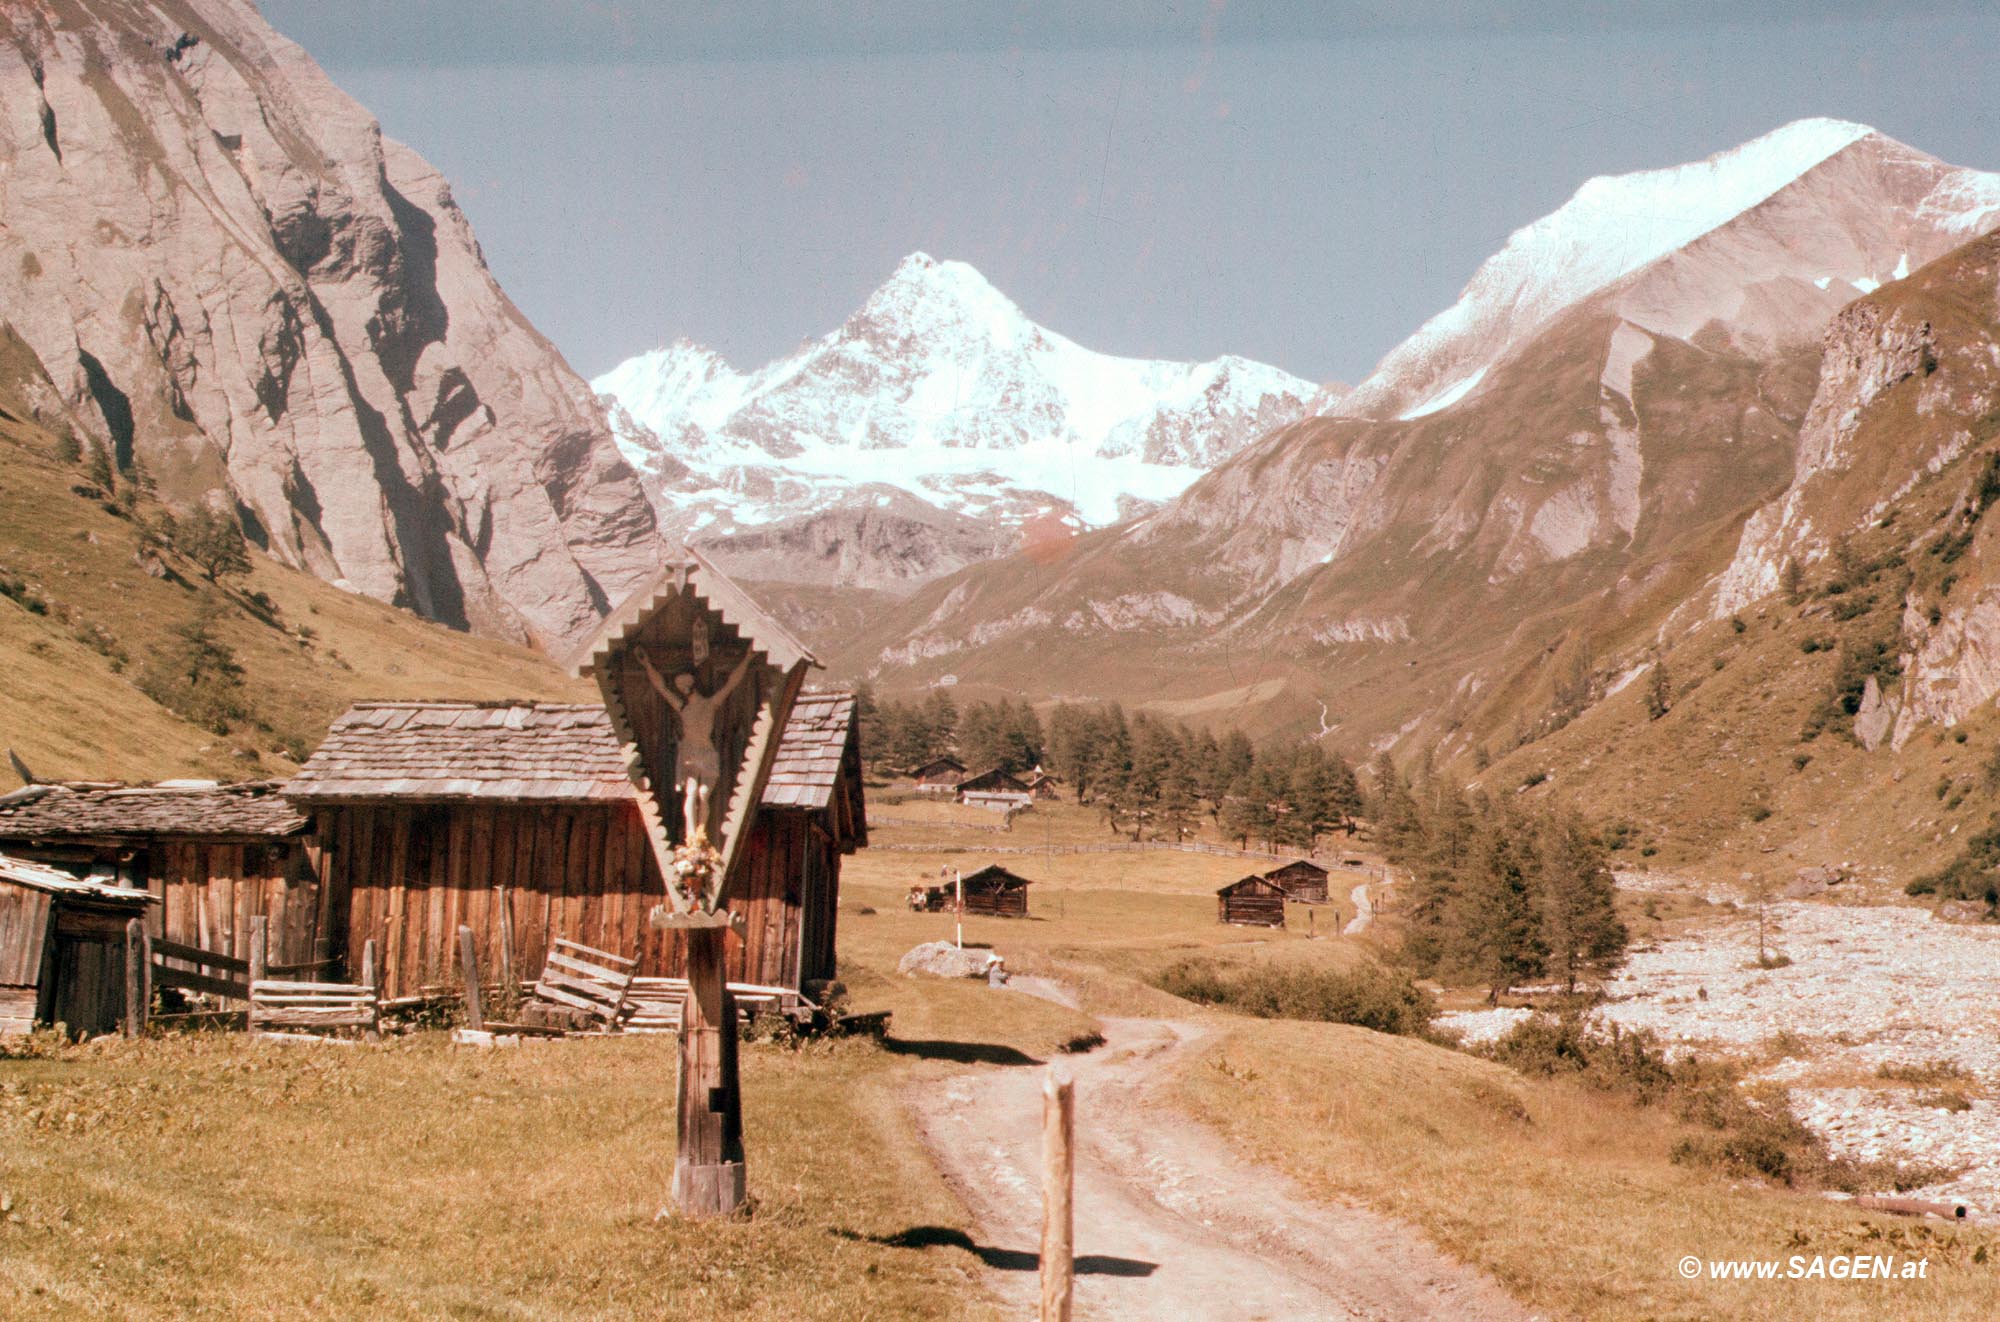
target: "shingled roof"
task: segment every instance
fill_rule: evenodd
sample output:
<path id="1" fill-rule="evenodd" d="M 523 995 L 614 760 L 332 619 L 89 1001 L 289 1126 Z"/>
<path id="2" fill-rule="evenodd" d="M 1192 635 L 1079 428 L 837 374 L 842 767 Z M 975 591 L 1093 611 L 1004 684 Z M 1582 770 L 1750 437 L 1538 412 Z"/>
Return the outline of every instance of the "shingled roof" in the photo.
<path id="1" fill-rule="evenodd" d="M 280 782 L 257 782 L 229 785 L 75 786 L 58 783 L 30 785 L 0 797 L 0 840 L 17 840 L 161 835 L 207 837 L 285 837 L 303 833 L 310 823 L 280 795 Z"/>
<path id="2" fill-rule="evenodd" d="M 326 739 L 284 791 L 300 802 L 391 798 L 436 801 L 568 802 L 631 799 L 633 789 L 605 708 L 601 705 L 534 703 L 491 705 L 463 702 L 370 702 L 357 704 L 335 721 Z M 767 806 L 824 807 L 830 801 L 853 712 L 853 696 L 847 693 L 807 692 L 800 697 L 788 722 L 762 802 Z"/>

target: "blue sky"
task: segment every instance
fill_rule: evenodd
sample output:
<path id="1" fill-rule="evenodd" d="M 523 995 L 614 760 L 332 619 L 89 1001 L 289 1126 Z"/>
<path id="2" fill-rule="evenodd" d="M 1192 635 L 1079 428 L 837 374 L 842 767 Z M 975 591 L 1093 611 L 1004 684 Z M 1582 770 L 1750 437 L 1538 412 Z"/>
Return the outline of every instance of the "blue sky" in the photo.
<path id="1" fill-rule="evenodd" d="M 837 325 L 913 249 L 971 261 L 1037 320 L 1096 350 L 1183 359 L 1242 352 L 1313 379 L 1352 381 L 1456 292 L 1512 229 L 1558 206 L 1586 176 L 1691 161 L 1808 114 L 1859 120 L 1952 162 L 2000 169 L 2000 118 L 1990 95 L 2000 22 L 1991 5 L 1723 4 L 1708 0 L 1368 1 L 1346 5 L 1103 3 L 946 5 L 908 0 L 643 4 L 553 0 L 263 0 L 265 16 L 315 55 L 333 78 L 446 173 L 508 292 L 586 375 L 680 335 L 709 345 L 747 369 Z"/>

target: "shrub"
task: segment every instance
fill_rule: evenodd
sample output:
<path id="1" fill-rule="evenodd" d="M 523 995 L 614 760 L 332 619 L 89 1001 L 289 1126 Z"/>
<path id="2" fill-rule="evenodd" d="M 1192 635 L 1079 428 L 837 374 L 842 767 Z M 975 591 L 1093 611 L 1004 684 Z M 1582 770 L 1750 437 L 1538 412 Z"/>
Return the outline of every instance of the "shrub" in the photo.
<path id="1" fill-rule="evenodd" d="M 1538 1013 L 1522 1021 L 1481 1053 L 1520 1072 L 1545 1077 L 1567 1075 L 1599 1090 L 1624 1092 L 1647 1102 L 1658 1100 L 1674 1083 L 1674 1072 L 1654 1035 L 1646 1031 L 1623 1032 L 1614 1024 L 1607 1034 L 1589 1030 L 1580 1015 Z"/>
<path id="2" fill-rule="evenodd" d="M 1390 1034 L 1421 1035 L 1428 1029 L 1437 1011 L 1433 997 L 1404 974 L 1370 965 L 1344 971 L 1262 964 L 1231 969 L 1207 959 L 1183 959 L 1154 974 L 1152 984 L 1170 994 L 1204 1005 L 1220 1006 L 1259 1018 L 1304 1020 L 1348 1024 Z"/>
<path id="3" fill-rule="evenodd" d="M 1740 615 L 1731 615 L 1730 622 L 1733 632 L 1740 635 L 1745 632 L 1747 628 L 1747 624 Z"/>

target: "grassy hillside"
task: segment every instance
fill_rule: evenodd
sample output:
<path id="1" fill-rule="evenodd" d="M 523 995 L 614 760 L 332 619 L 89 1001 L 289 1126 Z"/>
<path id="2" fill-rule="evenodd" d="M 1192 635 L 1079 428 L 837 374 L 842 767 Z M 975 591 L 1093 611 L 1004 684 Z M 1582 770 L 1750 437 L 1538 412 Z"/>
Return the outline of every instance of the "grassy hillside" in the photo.
<path id="1" fill-rule="evenodd" d="M 0 742 L 13 747 L 38 776 L 147 779 L 191 774 L 235 778 L 285 774 L 321 738 L 330 719 L 358 697 L 562 697 L 585 692 L 537 652 L 452 631 L 282 567 L 252 550 L 250 573 L 213 585 L 183 554 L 146 552 L 144 531 L 162 512 L 149 498 L 124 508 L 118 491 L 93 490 L 87 457 L 63 463 L 57 435 L 35 424 L 19 389 L 0 392 L 0 649 L 8 678 L 0 687 Z M 180 633 L 200 617 L 241 668 L 241 716 L 208 729 L 146 696 L 140 685 L 165 673 L 188 646 Z M 0 785 L 17 779 L 0 768 Z"/>

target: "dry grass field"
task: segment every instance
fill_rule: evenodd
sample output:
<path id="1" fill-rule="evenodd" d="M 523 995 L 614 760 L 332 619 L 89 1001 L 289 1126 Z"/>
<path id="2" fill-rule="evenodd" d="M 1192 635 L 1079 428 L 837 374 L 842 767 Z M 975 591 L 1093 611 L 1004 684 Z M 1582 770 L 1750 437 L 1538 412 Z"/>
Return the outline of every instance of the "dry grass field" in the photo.
<path id="1" fill-rule="evenodd" d="M 1987 1231 L 1859 1213 L 1852 1207 L 1671 1162 L 1672 1148 L 1690 1129 L 1666 1113 L 1566 1083 L 1531 1080 L 1501 1066 L 1419 1042 L 1337 1025 L 1245 1021 L 1183 1077 L 1180 1102 L 1228 1134 L 1245 1154 L 1289 1173 L 1316 1195 L 1357 1200 L 1420 1227 L 1444 1248 L 1487 1270 L 1521 1300 L 1557 1316 L 1615 1319 L 1984 1319 L 2000 1316 L 2000 1238 Z M 1925 1280 L 1728 1282 L 1682 1279 L 1675 1264 L 1688 1253 L 1709 1260 L 1864 1254 L 1930 1261 Z"/>
<path id="2" fill-rule="evenodd" d="M 951 915 L 909 913 L 902 900 L 914 875 L 986 861 L 968 838 L 954 854 L 866 850 L 849 861 L 840 917 L 842 970 L 854 1009 L 893 1012 L 888 1040 L 746 1045 L 743 1058 L 753 1214 L 717 1225 L 655 1220 L 671 1165 L 673 1053 L 665 1040 L 546 1043 L 498 1053 L 451 1049 L 439 1033 L 361 1049 L 285 1049 L 221 1037 L 96 1044 L 0 1063 L 0 1315 L 517 1317 L 952 1318 L 993 1316 L 978 1248 L 969 1227 L 909 1125 L 905 1095 L 943 1071 L 1031 1069 L 1092 1034 L 1094 1013 L 1202 1018 L 1226 1030 L 1160 1098 L 1217 1127 L 1247 1156 L 1290 1173 L 1309 1194 L 1354 1200 L 1404 1220 L 1550 1316 L 1665 1318 L 1816 1316 L 1973 1318 L 2000 1315 L 1989 1231 L 1899 1220 L 1670 1160 L 1687 1127 L 1662 1107 L 1644 1108 L 1565 1082 L 1533 1079 L 1441 1046 L 1342 1026 L 1245 1019 L 1193 1007 L 1147 985 L 1146 978 L 1184 956 L 1344 968 L 1379 958 L 1370 938 L 1308 938 L 1297 930 L 1228 929 L 1215 923 L 1212 888 L 1246 871 L 1243 861 L 1191 854 L 1000 856 L 1035 881 L 1029 920 L 968 919 L 965 939 L 997 949 L 1015 970 L 1057 975 L 1080 989 L 1087 1014 L 982 985 L 900 978 L 894 961 L 919 941 L 950 938 Z M 1929 1258 L 1925 1282 L 1689 1283 L 1673 1273 L 1679 1255 L 1754 1258 L 1855 1252 Z"/>

